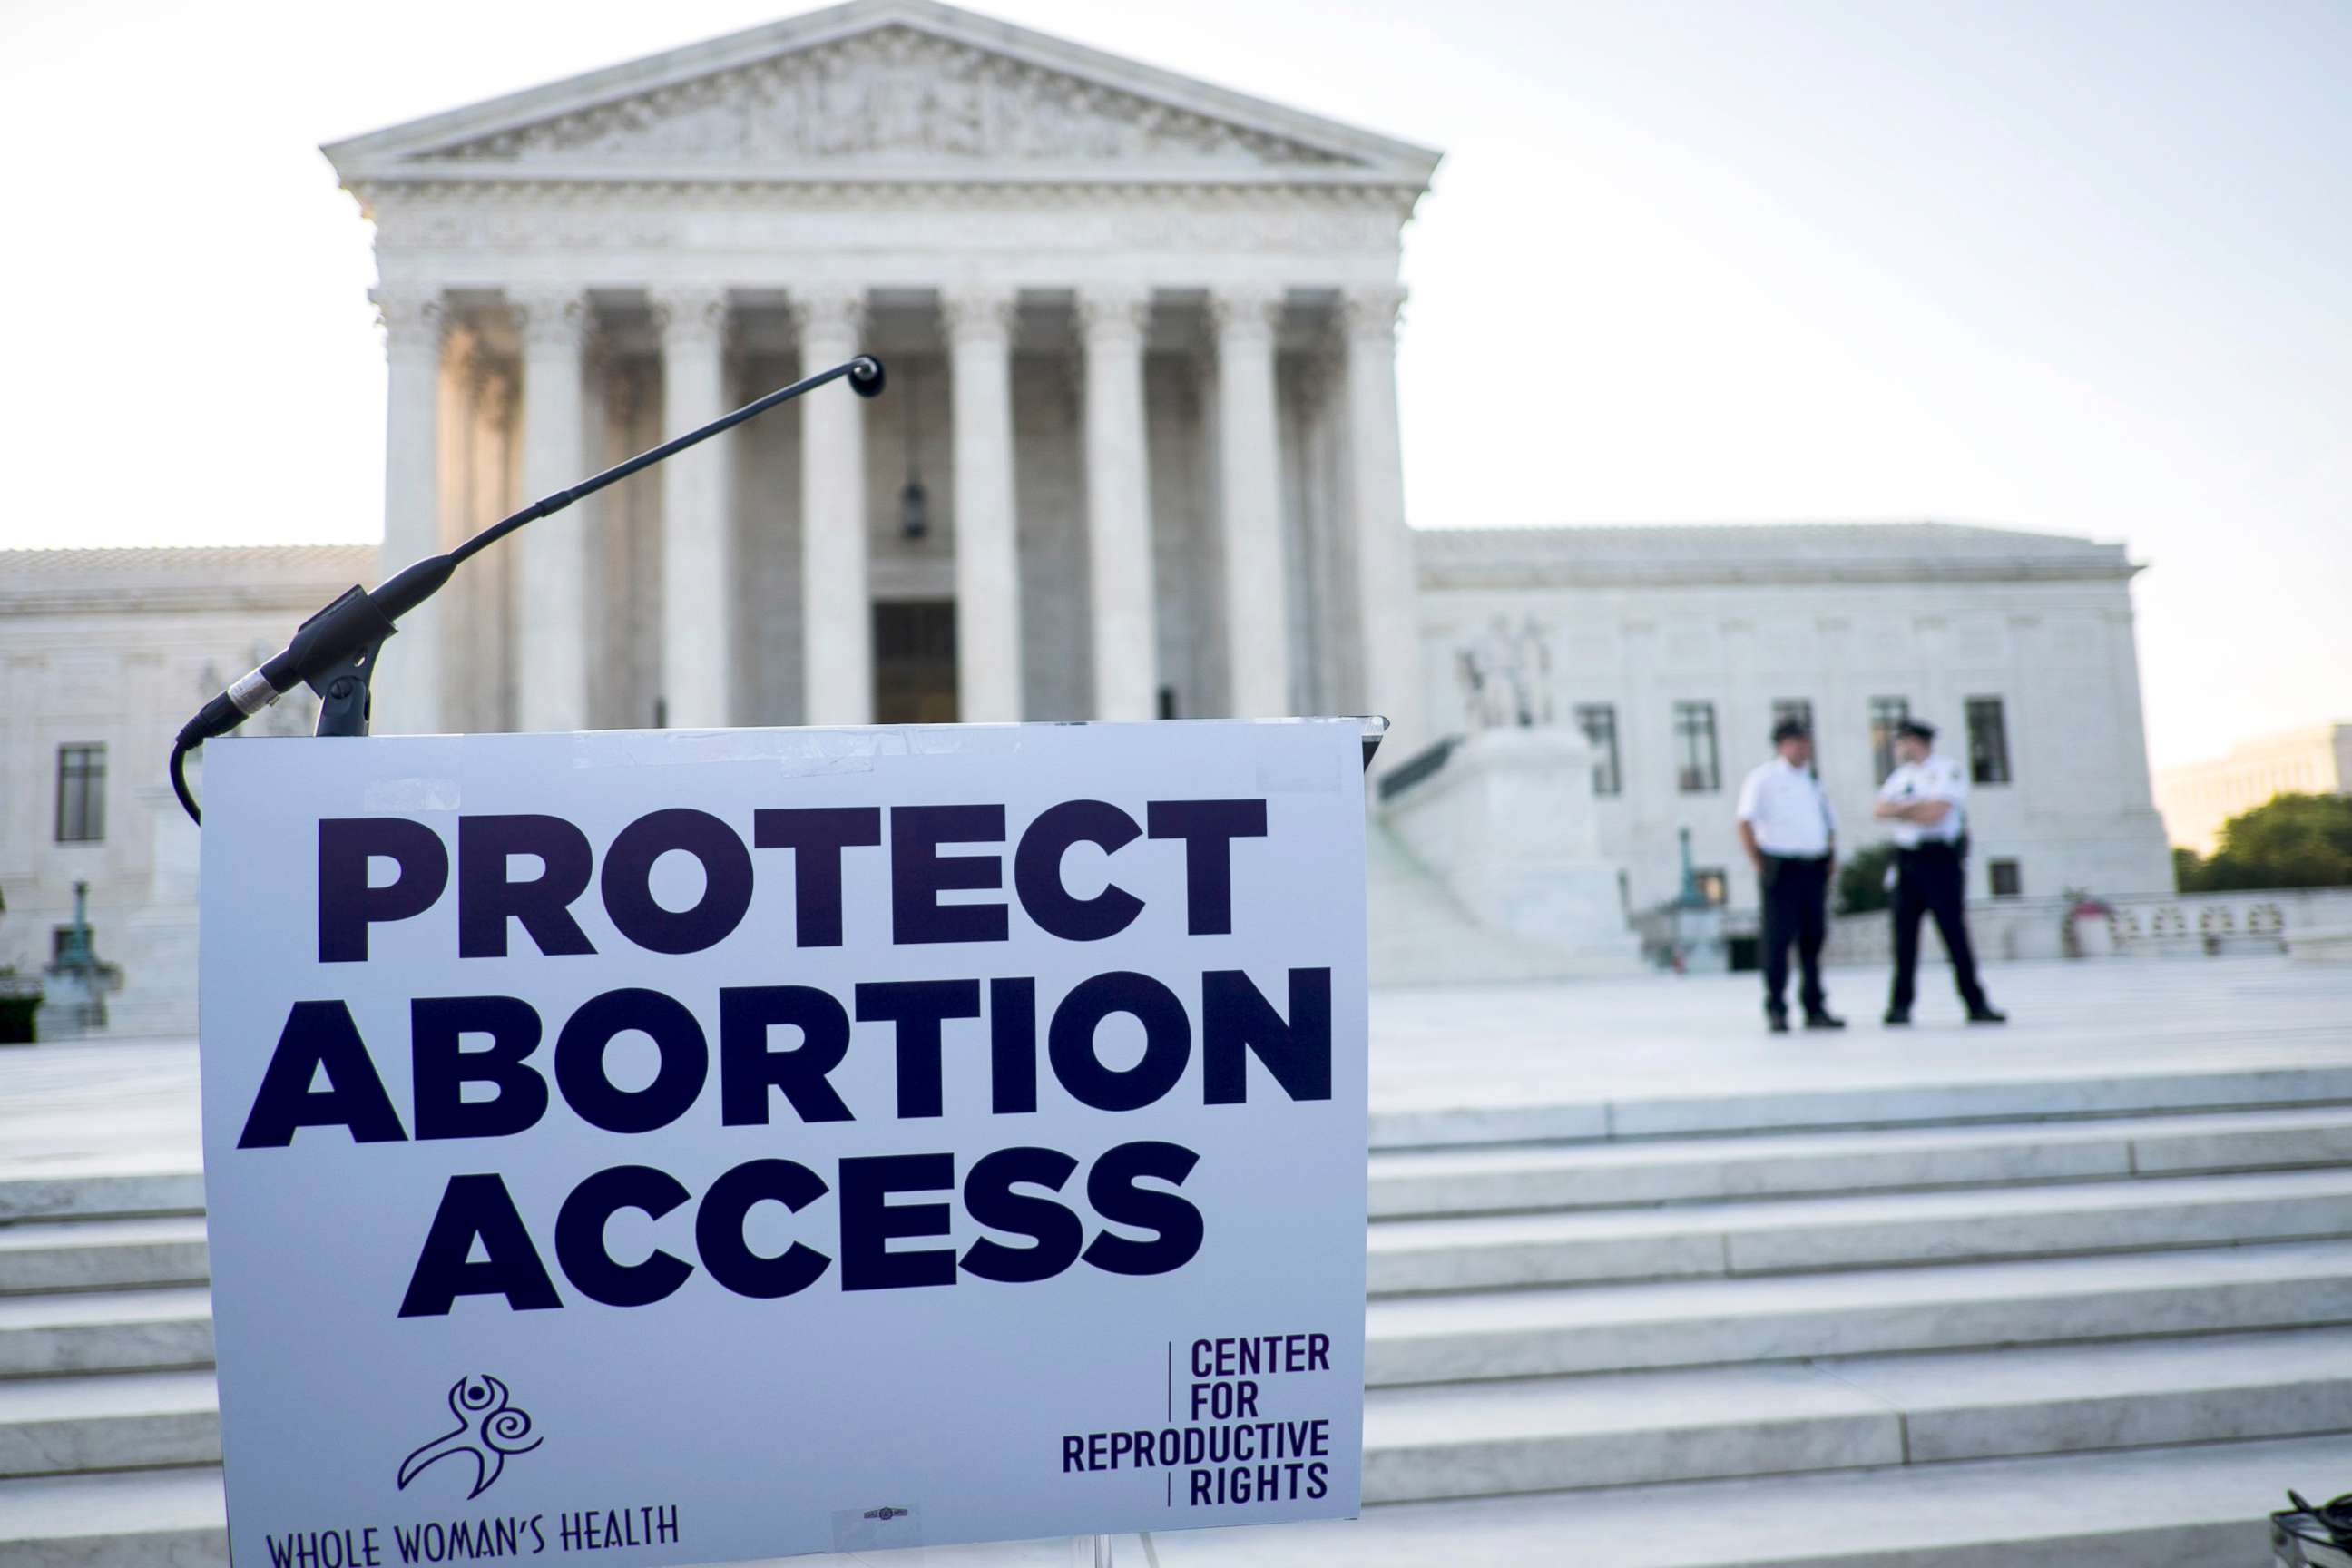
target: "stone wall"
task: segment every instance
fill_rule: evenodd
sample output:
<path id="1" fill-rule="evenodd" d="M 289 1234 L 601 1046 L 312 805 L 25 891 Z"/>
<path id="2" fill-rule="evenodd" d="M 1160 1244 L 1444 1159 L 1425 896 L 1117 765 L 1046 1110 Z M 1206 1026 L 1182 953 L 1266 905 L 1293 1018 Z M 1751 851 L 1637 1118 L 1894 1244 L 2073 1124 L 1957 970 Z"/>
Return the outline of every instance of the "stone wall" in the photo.
<path id="1" fill-rule="evenodd" d="M 1934 524 L 1876 527 L 1491 531 L 1422 536 L 1422 629 L 1433 729 L 1468 725 L 1459 657 L 1504 633 L 1517 640 L 1538 722 L 1570 724 L 1578 704 L 1610 704 L 1617 719 L 1622 792 L 1596 800 L 1602 853 L 1626 869 L 1634 909 L 1663 903 L 1680 889 L 1679 829 L 1691 829 L 1695 864 L 1727 874 L 1731 908 L 1753 909 L 1758 895 L 1733 824 L 1738 788 L 1748 769 L 1767 759 L 1776 701 L 1796 698 L 1812 705 L 1820 771 L 1841 820 L 1841 844 L 1848 852 L 1887 837 L 1869 815 L 1878 781 L 1869 731 L 1872 699 L 1895 696 L 1941 730 L 1940 746 L 1967 759 L 1966 700 L 1999 697 L 2006 722 L 2011 780 L 1971 792 L 1972 892 L 1986 898 L 1992 860 L 2014 860 L 2029 897 L 2084 887 L 2105 897 L 2172 891 L 2172 869 L 2147 768 L 2129 586 L 2133 568 L 2118 548 L 2076 540 Z M 1673 719 L 1678 700 L 1714 707 L 1718 778 L 1712 789 L 1681 789 Z"/>
<path id="2" fill-rule="evenodd" d="M 91 923 L 99 956 L 123 967 L 126 985 L 109 1004 L 117 1020 L 157 1012 L 194 1027 L 194 830 L 166 787 L 165 763 L 173 735 L 206 699 L 281 646 L 293 626 L 348 585 L 374 580 L 376 547 L 359 545 L 242 549 L 0 552 L 0 966 L 37 972 L 49 962 L 54 930 L 70 920 L 76 881 L 89 883 Z M 58 748 L 90 742 L 106 746 L 104 837 L 97 842 L 57 842 Z M 316 703 L 302 692 L 251 721 L 245 733 L 308 733 Z M 381 679 L 388 683 L 402 676 L 398 637 L 386 645 Z"/>

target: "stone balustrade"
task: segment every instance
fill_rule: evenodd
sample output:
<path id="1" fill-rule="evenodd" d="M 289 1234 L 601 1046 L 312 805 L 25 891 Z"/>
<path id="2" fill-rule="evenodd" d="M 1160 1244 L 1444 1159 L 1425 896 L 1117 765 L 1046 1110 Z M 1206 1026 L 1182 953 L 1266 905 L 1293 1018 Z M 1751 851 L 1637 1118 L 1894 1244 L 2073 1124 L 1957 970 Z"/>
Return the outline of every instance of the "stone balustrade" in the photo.
<path id="1" fill-rule="evenodd" d="M 2285 951 L 2297 931 L 2352 926 L 2352 889 L 2294 889 L 2176 895 L 2145 895 L 2104 900 L 2113 909 L 2107 923 L 2114 957 L 2184 957 Z M 2063 898 L 1973 900 L 1969 909 L 1970 928 L 1979 956 L 2001 961 L 2067 957 L 2066 932 L 2073 902 Z M 1885 964 L 1892 962 L 1891 922 L 1884 911 L 1835 918 L 1827 952 L 1828 963 L 1843 964 Z M 1940 946 L 1930 937 L 1923 944 L 1931 961 L 1940 956 Z"/>

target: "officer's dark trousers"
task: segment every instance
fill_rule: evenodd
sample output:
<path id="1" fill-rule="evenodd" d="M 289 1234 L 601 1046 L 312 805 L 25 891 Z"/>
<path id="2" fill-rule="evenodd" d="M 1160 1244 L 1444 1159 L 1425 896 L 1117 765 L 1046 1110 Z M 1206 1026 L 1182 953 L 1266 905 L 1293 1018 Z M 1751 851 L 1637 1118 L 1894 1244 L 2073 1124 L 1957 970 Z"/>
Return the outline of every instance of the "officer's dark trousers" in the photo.
<path id="1" fill-rule="evenodd" d="M 1826 932 L 1827 858 L 1783 858 L 1766 854 L 1761 859 L 1761 963 L 1768 1015 L 1781 1016 L 1787 1012 L 1788 952 L 1792 941 L 1797 947 L 1801 974 L 1800 999 L 1807 1015 L 1821 1013 L 1825 1005 L 1819 961 Z"/>
<path id="2" fill-rule="evenodd" d="M 1964 915 L 1965 862 L 1951 844 L 1931 843 L 1896 851 L 1897 878 L 1893 902 L 1895 971 L 1890 1004 L 1893 1010 L 1909 1010 L 1915 998 L 1921 917 L 1931 914 L 1952 963 L 1957 990 L 1971 1011 L 1986 1007 Z"/>

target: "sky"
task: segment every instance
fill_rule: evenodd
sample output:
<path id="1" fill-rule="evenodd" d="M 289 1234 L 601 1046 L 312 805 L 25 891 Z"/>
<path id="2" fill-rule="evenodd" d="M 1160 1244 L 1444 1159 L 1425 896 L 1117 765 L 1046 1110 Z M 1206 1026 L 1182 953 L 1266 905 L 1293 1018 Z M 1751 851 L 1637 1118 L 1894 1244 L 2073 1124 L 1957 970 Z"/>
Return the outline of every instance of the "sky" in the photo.
<path id="1" fill-rule="evenodd" d="M 1419 526 L 1946 519 L 2120 540 L 2148 567 L 2135 586 L 2151 761 L 2166 767 L 2275 728 L 2352 716 L 2352 5 L 2337 0 L 991 0 L 991 14 L 1446 152 L 1404 246 L 1411 303 L 1399 363 L 1409 516 Z M 297 0 L 0 0 L 0 298 L 9 306 L 0 417 L 14 467 L 0 504 L 0 547 L 358 540 L 380 537 L 383 368 L 370 306 L 371 238 L 317 144 L 776 18 L 788 4 L 406 0 L 398 7 Z"/>

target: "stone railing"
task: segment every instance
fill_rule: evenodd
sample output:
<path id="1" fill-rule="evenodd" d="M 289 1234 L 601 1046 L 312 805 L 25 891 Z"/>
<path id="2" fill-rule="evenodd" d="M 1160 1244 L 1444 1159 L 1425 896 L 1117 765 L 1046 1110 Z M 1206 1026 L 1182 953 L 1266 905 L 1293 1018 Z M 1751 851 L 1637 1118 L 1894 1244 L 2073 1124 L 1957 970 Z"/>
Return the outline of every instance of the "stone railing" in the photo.
<path id="1" fill-rule="evenodd" d="M 2352 926 L 2352 889 L 2292 889 L 2180 895 L 2137 895 L 2104 900 L 2114 910 L 2107 922 L 2113 956 L 2176 957 L 2284 952 L 2294 932 Z M 1971 937 L 1980 957 L 1996 961 L 2067 957 L 2066 931 L 2073 903 L 2065 899 L 1972 900 L 1969 910 Z M 1887 963 L 1892 957 L 1891 921 L 1884 911 L 1835 918 L 1826 957 L 1838 963 Z M 1940 961 L 1941 943 L 1923 931 L 1923 952 Z"/>

